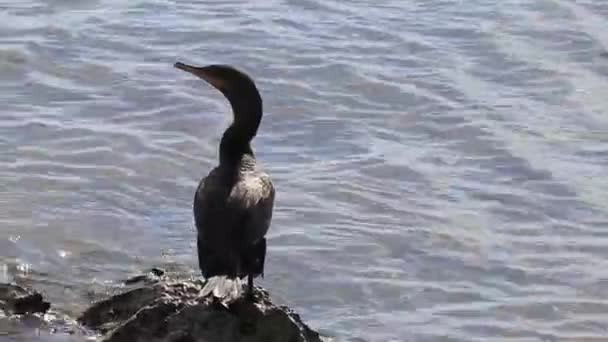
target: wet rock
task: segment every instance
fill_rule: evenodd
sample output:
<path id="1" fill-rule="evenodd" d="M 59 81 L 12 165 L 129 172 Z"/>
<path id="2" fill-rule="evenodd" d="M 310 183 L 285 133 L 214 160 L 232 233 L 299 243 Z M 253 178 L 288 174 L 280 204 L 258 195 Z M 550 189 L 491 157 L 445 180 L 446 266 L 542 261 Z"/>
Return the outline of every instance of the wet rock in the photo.
<path id="1" fill-rule="evenodd" d="M 152 268 L 146 273 L 142 275 L 138 275 L 130 278 L 125 281 L 125 285 L 132 285 L 138 283 L 151 284 L 159 281 L 160 280 L 164 279 L 165 275 L 165 271 L 159 268 Z"/>
<path id="2" fill-rule="evenodd" d="M 0 309 L 9 315 L 18 314 L 16 315 L 39 313 L 45 313 L 50 307 L 50 303 L 45 301 L 44 300 L 41 294 L 35 291 L 26 289 L 20 286 L 13 284 L 0 283 Z"/>
<path id="3" fill-rule="evenodd" d="M 226 306 L 216 302 L 212 296 L 200 296 L 204 283 L 200 280 L 169 280 L 165 279 L 133 289 L 94 304 L 81 315 L 78 320 L 83 326 L 104 335 L 102 341 L 111 342 L 136 342 L 140 341 L 163 342 L 243 341 L 252 342 L 256 341 L 273 342 L 293 342 L 322 341 L 318 334 L 301 321 L 300 317 L 287 307 L 273 305 L 267 292 L 259 287 L 255 288 L 255 300 L 251 302 L 243 298 Z"/>

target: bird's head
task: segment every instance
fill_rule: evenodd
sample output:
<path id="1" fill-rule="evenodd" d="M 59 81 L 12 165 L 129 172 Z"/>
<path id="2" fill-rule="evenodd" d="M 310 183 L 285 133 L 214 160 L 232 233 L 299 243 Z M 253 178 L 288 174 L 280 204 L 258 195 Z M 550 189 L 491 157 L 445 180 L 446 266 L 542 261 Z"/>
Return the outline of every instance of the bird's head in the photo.
<path id="1" fill-rule="evenodd" d="M 243 102 L 257 101 L 261 102 L 261 98 L 254 82 L 247 74 L 229 65 L 210 65 L 202 67 L 198 67 L 179 62 L 174 64 L 175 68 L 188 72 L 202 79 L 221 92 L 230 102 L 233 106 L 238 105 Z"/>

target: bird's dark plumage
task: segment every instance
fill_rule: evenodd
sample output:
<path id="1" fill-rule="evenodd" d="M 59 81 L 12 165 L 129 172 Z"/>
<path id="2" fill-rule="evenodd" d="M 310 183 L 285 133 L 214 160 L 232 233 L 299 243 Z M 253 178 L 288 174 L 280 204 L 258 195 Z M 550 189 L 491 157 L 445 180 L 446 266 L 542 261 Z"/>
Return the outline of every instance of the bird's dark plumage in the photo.
<path id="1" fill-rule="evenodd" d="M 224 132 L 220 145 L 220 163 L 200 183 L 195 193 L 193 209 L 195 222 L 197 229 L 197 244 L 199 264 L 202 273 L 205 278 L 221 277 L 227 279 L 236 279 L 248 276 L 250 294 L 252 294 L 253 278 L 264 273 L 264 263 L 266 251 L 266 241 L 265 236 L 271 223 L 275 191 L 269 176 L 259 168 L 250 143 L 256 134 L 262 117 L 262 100 L 254 82 L 244 73 L 230 66 L 222 65 L 212 65 L 204 67 L 196 67 L 177 62 L 175 67 L 193 74 L 206 81 L 224 94 L 232 106 L 234 121 Z M 220 286 L 215 281 L 209 290 L 222 296 Z"/>

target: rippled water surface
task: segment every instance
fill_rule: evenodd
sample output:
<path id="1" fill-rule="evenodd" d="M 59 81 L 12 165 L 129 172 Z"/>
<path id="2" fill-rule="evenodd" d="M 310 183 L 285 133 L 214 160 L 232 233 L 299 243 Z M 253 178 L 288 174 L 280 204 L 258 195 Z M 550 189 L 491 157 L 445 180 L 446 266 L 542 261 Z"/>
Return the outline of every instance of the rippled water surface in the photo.
<path id="1" fill-rule="evenodd" d="M 184 273 L 197 273 L 191 203 L 198 180 L 217 162 L 217 143 L 231 116 L 226 101 L 205 83 L 171 67 L 176 60 L 197 64 L 229 63 L 248 71 L 257 81 L 265 102 L 265 116 L 253 148 L 276 184 L 277 198 L 270 236 L 266 278 L 262 282 L 279 302 L 293 306 L 313 328 L 343 341 L 606 341 L 608 327 L 608 2 L 599 0 L 478 0 L 320 1 L 314 0 L 236 1 L 7 0 L 0 7 L 0 281 L 19 281 L 40 290 L 54 303 L 53 315 L 75 317 L 89 302 L 119 288 L 121 280 L 151 266 L 172 267 Z M 0 321 L 0 340 L 29 340 L 35 333 L 26 325 Z"/>

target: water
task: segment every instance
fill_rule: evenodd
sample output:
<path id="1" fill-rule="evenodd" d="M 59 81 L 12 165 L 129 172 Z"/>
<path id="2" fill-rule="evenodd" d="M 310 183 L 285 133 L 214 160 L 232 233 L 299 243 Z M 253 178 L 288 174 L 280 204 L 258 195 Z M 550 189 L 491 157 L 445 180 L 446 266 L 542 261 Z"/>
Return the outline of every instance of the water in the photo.
<path id="1" fill-rule="evenodd" d="M 185 274 L 197 272 L 191 204 L 196 183 L 216 162 L 218 140 L 230 118 L 228 105 L 220 94 L 192 76 L 172 68 L 173 62 L 235 64 L 252 74 L 262 92 L 266 114 L 253 148 L 274 180 L 278 195 L 269 241 L 265 285 L 277 301 L 291 305 L 314 329 L 344 341 L 600 341 L 608 336 L 608 114 L 608 2 L 596 0 L 479 0 L 319 1 L 315 0 L 190 2 L 163 0 L 144 1 L 92 0 L 4 0 L 0 10 L 0 281 L 14 280 L 42 291 L 54 303 L 52 315 L 73 318 L 91 301 L 120 289 L 120 281 L 151 266 L 171 267 Z M 36 333 L 29 325 L 0 320 L 0 341 L 31 340 Z"/>

